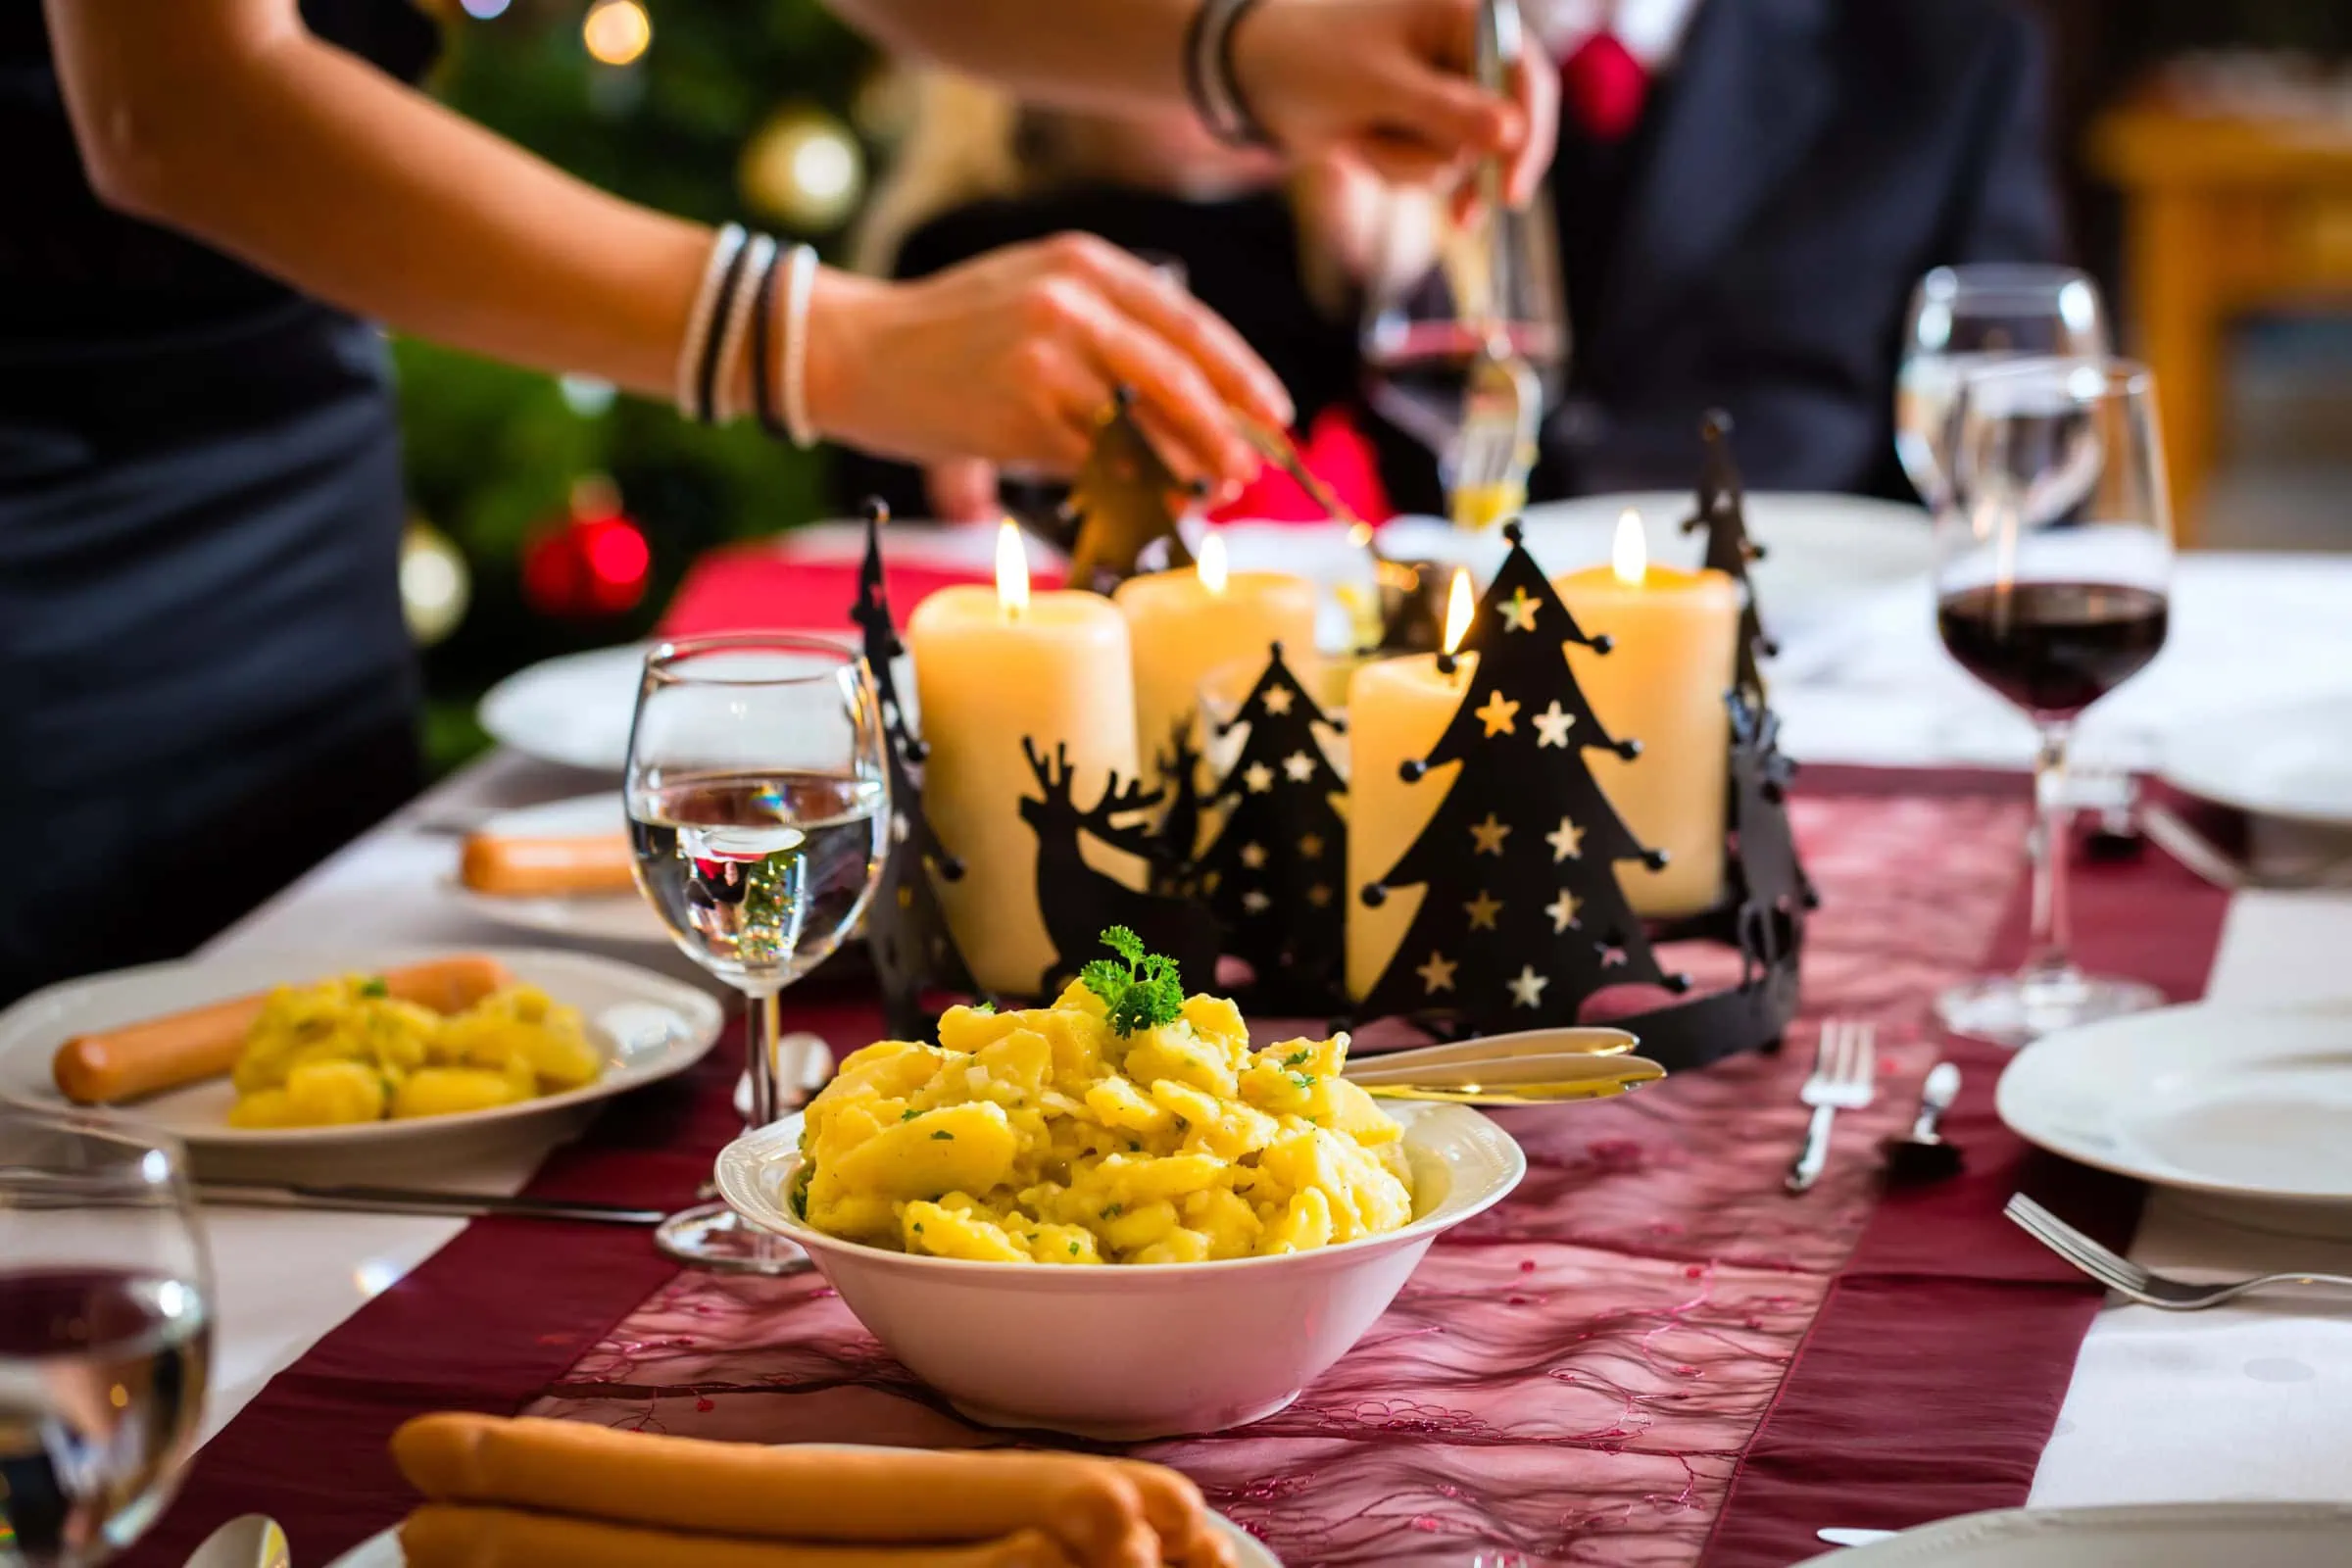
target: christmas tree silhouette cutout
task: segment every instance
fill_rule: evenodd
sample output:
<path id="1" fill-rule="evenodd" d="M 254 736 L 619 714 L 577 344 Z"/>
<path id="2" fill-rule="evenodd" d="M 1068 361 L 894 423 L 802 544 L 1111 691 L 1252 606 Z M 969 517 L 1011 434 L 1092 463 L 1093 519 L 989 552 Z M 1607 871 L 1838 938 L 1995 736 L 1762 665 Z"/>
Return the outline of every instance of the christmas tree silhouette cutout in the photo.
<path id="1" fill-rule="evenodd" d="M 1754 704 L 1762 703 L 1763 689 L 1758 660 L 1778 653 L 1777 645 L 1765 634 L 1748 571 L 1750 564 L 1765 558 L 1765 549 L 1751 540 L 1744 521 L 1743 485 L 1729 443 L 1734 423 L 1727 412 L 1711 410 L 1701 420 L 1700 432 L 1704 451 L 1694 515 L 1682 522 L 1681 531 L 1688 534 L 1703 527 L 1707 533 L 1703 566 L 1727 573 L 1739 586 L 1742 610 L 1738 636 L 1735 689 Z"/>
<path id="2" fill-rule="evenodd" d="M 1226 728 L 1246 728 L 1243 746 L 1209 801 L 1228 808 L 1217 835 L 1199 859 L 1195 878 L 1226 933 L 1225 950 L 1249 962 L 1255 976 L 1247 999 L 1252 1007 L 1312 1011 L 1338 1004 L 1345 949 L 1346 819 L 1339 805 L 1348 787 L 1325 754 L 1317 728 L 1340 729 L 1317 706 L 1285 662 L 1281 643 L 1274 643 L 1268 664 Z"/>
<path id="3" fill-rule="evenodd" d="M 896 679 L 896 660 L 904 651 L 889 607 L 879 533 L 889 510 L 877 499 L 865 506 L 866 547 L 852 619 L 861 630 L 861 650 L 876 687 L 885 726 L 885 749 L 892 818 L 890 838 L 875 904 L 865 922 L 868 947 L 883 996 L 886 1023 L 895 1039 L 928 1038 L 936 1023 L 919 1000 L 926 985 L 968 994 L 976 989 L 956 950 L 937 893 L 936 882 L 960 880 L 963 864 L 940 843 L 921 806 L 920 769 L 928 750 L 912 730 Z"/>
<path id="4" fill-rule="evenodd" d="M 1505 529 L 1511 551 L 1480 603 L 1464 646 L 1462 699 L 1447 729 L 1425 759 L 1403 764 L 1408 782 L 1450 763 L 1461 764 L 1429 823 L 1387 874 L 1360 892 L 1375 906 L 1393 891 L 1419 886 L 1421 903 L 1362 1011 L 1447 1018 L 1460 1030 L 1489 1031 L 1574 1024 L 1585 1002 L 1602 988 L 1639 982 L 1684 991 L 1689 979 L 1662 971 L 1615 873 L 1618 861 L 1663 866 L 1665 856 L 1639 845 L 1591 773 L 1584 753 L 1602 749 L 1624 758 L 1639 756 L 1639 742 L 1610 737 L 1592 713 L 1565 657 L 1570 642 L 1606 655 L 1611 641 L 1586 635 L 1557 597 L 1511 523 Z"/>

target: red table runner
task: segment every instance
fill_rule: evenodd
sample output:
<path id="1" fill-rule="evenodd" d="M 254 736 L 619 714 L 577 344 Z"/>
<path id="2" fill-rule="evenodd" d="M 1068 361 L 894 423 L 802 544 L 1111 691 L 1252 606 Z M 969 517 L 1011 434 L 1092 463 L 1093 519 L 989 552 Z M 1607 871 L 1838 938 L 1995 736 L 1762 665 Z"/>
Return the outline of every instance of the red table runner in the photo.
<path id="1" fill-rule="evenodd" d="M 2029 1158 L 1989 1110 L 2002 1053 L 1953 1043 L 1969 1085 L 1950 1126 L 1973 1159 L 1960 1182 L 1882 1197 L 1868 1144 L 1903 1120 L 1936 1044 L 1923 1033 L 1926 998 L 1985 955 L 2014 956 L 2015 855 L 2024 815 L 2014 780 L 1823 770 L 1804 780 L 1797 822 L 1825 900 L 1806 956 L 1807 1019 L 1789 1053 L 1738 1059 L 1575 1114 L 1512 1112 L 1532 1172 L 1515 1198 L 1445 1241 L 1365 1342 L 1284 1414 L 1242 1432 L 1144 1449 L 1184 1469 L 1293 1563 L 1464 1562 L 1475 1548 L 1526 1563 L 1779 1565 L 1809 1555 L 1819 1525 L 1893 1526 L 2023 1500 L 2099 1296 L 1998 1217 L 2008 1191 L 2034 1184 L 2067 1213 L 2128 1230 L 2136 1195 L 2061 1162 Z M 321 1562 L 397 1518 L 407 1503 L 381 1446 L 397 1421 L 421 1409 L 522 1409 L 718 1436 L 960 1444 L 1003 1440 L 961 1424 L 862 1334 L 817 1281 L 745 1282 L 676 1274 L 638 1236 L 600 1229 L 481 1220 L 284 1372 L 200 1454 L 182 1497 L 130 1561 L 175 1564 L 214 1524 L 248 1509 L 279 1517 L 306 1562 Z M 533 1191 L 682 1202 L 733 1127 L 724 1100 L 734 1064 L 722 1052 L 683 1082 L 615 1107 L 583 1142 L 552 1158 Z M 2156 856 L 2082 874 L 2076 902 L 2088 960 L 2199 993 L 2227 900 Z M 1887 1064 L 1878 1106 L 1842 1121 L 1830 1177 L 1802 1200 L 1777 1190 L 1803 1117 L 1794 1101 L 1814 1023 L 1831 1013 L 1879 1021 Z M 800 1003 L 796 1021 L 848 1048 L 872 1033 L 871 1004 Z"/>

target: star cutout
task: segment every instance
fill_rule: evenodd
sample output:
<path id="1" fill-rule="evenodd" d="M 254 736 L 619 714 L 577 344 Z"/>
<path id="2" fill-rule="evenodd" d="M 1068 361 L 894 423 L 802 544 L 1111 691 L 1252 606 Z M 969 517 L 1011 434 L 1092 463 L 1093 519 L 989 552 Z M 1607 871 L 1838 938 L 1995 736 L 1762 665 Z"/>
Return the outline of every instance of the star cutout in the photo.
<path id="1" fill-rule="evenodd" d="M 1585 831 L 1578 827 L 1567 817 L 1563 815 L 1557 829 L 1545 836 L 1545 840 L 1553 848 L 1555 863 L 1570 858 L 1581 858 L 1581 842 Z"/>
<path id="2" fill-rule="evenodd" d="M 1555 747 L 1565 749 L 1568 745 L 1568 733 L 1575 720 L 1574 715 L 1564 710 L 1558 701 L 1554 699 L 1545 711 L 1534 717 L 1533 722 L 1539 734 L 1539 748 Z"/>
<path id="3" fill-rule="evenodd" d="M 1243 907 L 1250 913 L 1261 913 L 1271 907 L 1271 901 L 1269 896 L 1260 890 L 1252 889 L 1244 894 L 1241 901 Z"/>
<path id="4" fill-rule="evenodd" d="M 1520 702 L 1503 699 L 1498 688 L 1492 692 L 1486 704 L 1474 711 L 1485 727 L 1485 737 L 1515 733 L 1515 717 L 1521 706 Z"/>
<path id="5" fill-rule="evenodd" d="M 1270 791 L 1273 783 L 1273 770 L 1261 762 L 1254 762 L 1245 770 L 1244 779 L 1248 790 L 1253 793 L 1265 793 Z"/>
<path id="6" fill-rule="evenodd" d="M 1541 995 L 1548 983 L 1547 977 L 1536 973 L 1531 965 L 1525 966 L 1517 977 L 1506 983 L 1512 995 L 1514 1005 L 1535 1009 L 1541 1005 Z"/>
<path id="7" fill-rule="evenodd" d="M 1498 603 L 1495 608 L 1503 619 L 1506 633 L 1514 631 L 1534 632 L 1536 612 L 1544 602 L 1542 598 L 1529 596 L 1522 584 L 1515 589 L 1512 599 Z"/>
<path id="8" fill-rule="evenodd" d="M 1283 686 L 1273 686 L 1266 691 L 1262 700 L 1265 712 L 1275 716 L 1286 716 L 1291 712 L 1294 703 L 1294 694 L 1290 688 Z"/>
<path id="9" fill-rule="evenodd" d="M 1491 854 L 1500 857 L 1503 853 L 1503 840 L 1511 830 L 1510 826 L 1501 822 L 1491 810 L 1483 822 L 1470 825 L 1470 830 L 1475 842 L 1474 853 Z"/>
<path id="10" fill-rule="evenodd" d="M 1240 852 L 1240 858 L 1245 867 L 1253 869 L 1262 868 L 1266 862 L 1267 853 L 1261 844 L 1251 842 L 1244 845 Z"/>
<path id="11" fill-rule="evenodd" d="M 1546 912 L 1553 918 L 1555 934 L 1563 933 L 1576 924 L 1580 902 L 1564 888 L 1550 906 L 1546 906 Z"/>
<path id="12" fill-rule="evenodd" d="M 1476 899 L 1463 906 L 1470 922 L 1470 929 L 1497 930 L 1497 918 L 1503 906 L 1501 901 L 1494 899 L 1488 891 L 1482 889 Z"/>
<path id="13" fill-rule="evenodd" d="M 1291 781 L 1304 783 L 1312 780 L 1315 772 L 1314 760 L 1302 749 L 1284 759 L 1283 765 L 1286 775 Z"/>
<path id="14" fill-rule="evenodd" d="M 1302 858 L 1310 860 L 1319 859 L 1325 849 L 1324 840 L 1318 835 L 1310 833 L 1301 837 L 1298 844 L 1299 853 Z"/>
<path id="15" fill-rule="evenodd" d="M 1454 987 L 1454 973 L 1459 963 L 1445 959 L 1441 953 L 1433 951 L 1428 962 L 1418 967 L 1415 972 L 1423 979 L 1426 993 L 1433 995 L 1440 991 L 1452 991 Z"/>
<path id="16" fill-rule="evenodd" d="M 1332 890 L 1327 884 L 1315 883 L 1308 888 L 1305 895 L 1309 904 L 1318 908 L 1328 906 L 1332 897 Z"/>

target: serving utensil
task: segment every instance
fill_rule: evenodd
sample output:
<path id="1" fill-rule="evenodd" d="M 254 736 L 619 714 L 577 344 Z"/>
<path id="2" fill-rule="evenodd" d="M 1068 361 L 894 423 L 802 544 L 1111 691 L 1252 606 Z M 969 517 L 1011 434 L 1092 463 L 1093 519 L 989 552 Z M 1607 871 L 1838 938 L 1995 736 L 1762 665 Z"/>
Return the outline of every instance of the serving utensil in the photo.
<path id="1" fill-rule="evenodd" d="M 1359 545 L 1370 542 L 1371 529 L 1322 478 L 1311 471 L 1289 432 L 1236 409 L 1231 415 L 1238 430 L 1260 457 L 1284 470 L 1329 516 L 1349 526 L 1351 538 Z"/>
<path id="2" fill-rule="evenodd" d="M 2274 1273 L 2220 1282 L 2191 1282 L 2157 1274 L 2117 1253 L 2023 1194 L 2016 1194 L 2005 1204 L 2004 1214 L 2057 1254 L 2099 1283 L 2142 1304 L 2166 1310 L 2194 1311 L 2219 1305 L 2252 1292 L 2281 1285 L 2319 1285 L 2352 1287 L 2352 1277 L 2319 1273 Z"/>
<path id="3" fill-rule="evenodd" d="M 1440 1102 L 1460 1104 L 1501 1106 L 1543 1104 L 1613 1096 L 1667 1076 L 1662 1064 L 1638 1056 L 1550 1055 L 1434 1065 L 1415 1071 L 1361 1076 L 1348 1068 L 1342 1075 L 1376 1099 Z"/>
<path id="4" fill-rule="evenodd" d="M 1790 1193 L 1804 1193 L 1816 1183 L 1825 1167 L 1835 1116 L 1838 1110 L 1867 1108 L 1873 1099 L 1875 1072 L 1875 1026 L 1867 1022 L 1832 1019 L 1822 1025 L 1814 1070 L 1800 1088 L 1800 1102 L 1813 1108 L 1804 1144 L 1784 1184 Z"/>

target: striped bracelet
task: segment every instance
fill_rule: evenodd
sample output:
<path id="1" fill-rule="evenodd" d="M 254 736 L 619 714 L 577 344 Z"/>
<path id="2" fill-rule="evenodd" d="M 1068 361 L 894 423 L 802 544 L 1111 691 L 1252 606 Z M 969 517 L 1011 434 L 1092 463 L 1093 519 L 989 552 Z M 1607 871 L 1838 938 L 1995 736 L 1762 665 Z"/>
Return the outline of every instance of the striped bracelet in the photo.
<path id="1" fill-rule="evenodd" d="M 741 225 L 730 223 L 716 231 L 699 290 L 692 305 L 676 367 L 676 408 L 683 418 L 708 423 L 711 417 L 710 387 L 716 371 L 711 353 L 711 326 L 722 305 L 722 294 L 730 279 L 739 275 L 737 267 L 747 235 Z"/>

